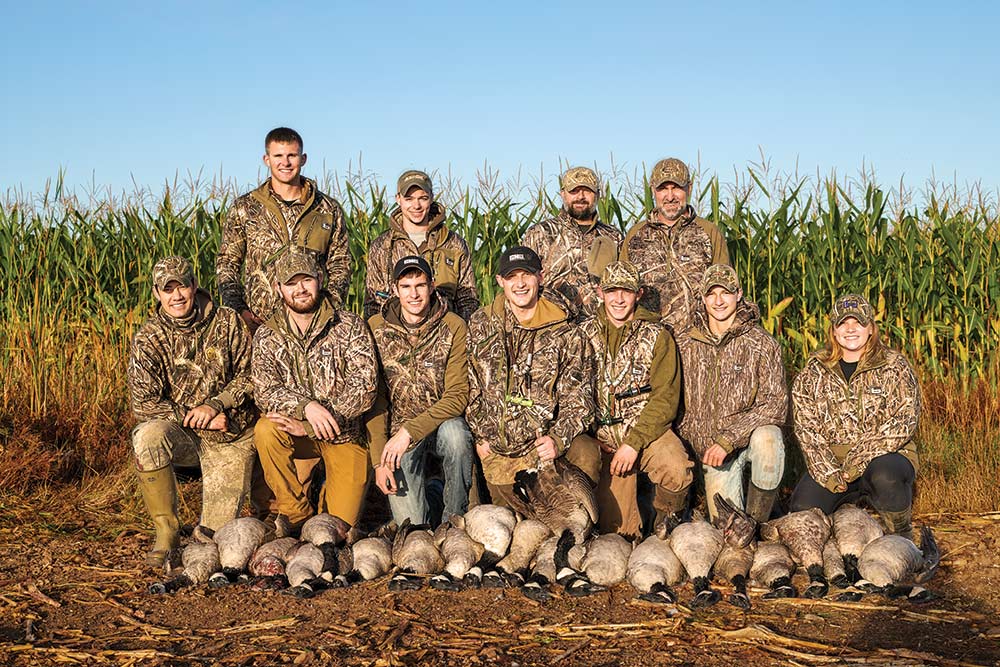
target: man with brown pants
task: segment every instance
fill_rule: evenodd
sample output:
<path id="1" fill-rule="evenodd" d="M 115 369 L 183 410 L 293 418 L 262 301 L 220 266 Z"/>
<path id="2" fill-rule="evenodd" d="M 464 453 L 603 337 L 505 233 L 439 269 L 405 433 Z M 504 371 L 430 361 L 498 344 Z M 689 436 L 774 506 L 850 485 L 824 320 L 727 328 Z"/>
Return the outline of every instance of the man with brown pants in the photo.
<path id="1" fill-rule="evenodd" d="M 640 471 L 648 476 L 655 489 L 653 504 L 658 522 L 679 515 L 685 507 L 689 487 L 693 480 L 692 463 L 683 444 L 671 429 L 677 411 L 681 389 L 680 365 L 674 339 L 655 314 L 636 306 L 642 294 L 638 268 L 627 262 L 613 262 L 602 273 L 598 291 L 604 305 L 597 315 L 580 324 L 594 351 L 596 402 L 597 406 L 596 435 L 602 451 L 602 468 L 597 490 L 597 499 L 600 512 L 599 527 L 602 532 L 617 532 L 631 539 L 642 535 L 641 515 L 637 501 L 637 478 Z"/>
<path id="2" fill-rule="evenodd" d="M 321 457 L 326 470 L 325 509 L 353 526 L 358 520 L 370 472 L 367 449 L 362 433 L 362 415 L 374 404 L 378 371 L 373 339 L 363 319 L 335 305 L 326 292 L 321 291 L 322 273 L 311 254 L 290 250 L 275 263 L 276 288 L 285 304 L 255 334 L 252 370 L 256 402 L 266 415 L 257 422 L 255 442 L 267 484 L 275 492 L 278 514 L 274 522 L 279 536 L 295 535 L 312 512 L 296 473 L 294 459 Z"/>

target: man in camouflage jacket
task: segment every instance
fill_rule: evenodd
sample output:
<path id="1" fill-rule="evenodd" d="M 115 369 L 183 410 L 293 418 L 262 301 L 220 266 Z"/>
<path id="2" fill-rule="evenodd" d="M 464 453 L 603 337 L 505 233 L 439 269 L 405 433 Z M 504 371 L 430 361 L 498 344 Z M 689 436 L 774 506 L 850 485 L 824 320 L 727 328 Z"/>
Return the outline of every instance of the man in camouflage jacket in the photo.
<path id="1" fill-rule="evenodd" d="M 195 536 L 207 540 L 222 524 L 237 516 L 247 493 L 254 451 L 252 438 L 255 413 L 251 397 L 250 366 L 251 338 L 246 326 L 231 308 L 215 306 L 207 292 L 199 289 L 190 262 L 175 255 L 159 261 L 153 268 L 153 291 L 159 303 L 157 311 L 144 322 L 133 341 L 127 373 L 131 407 L 137 423 L 131 434 L 140 489 L 156 530 L 156 542 L 146 561 L 155 566 L 163 564 L 170 550 L 178 546 L 177 490 L 172 465 L 201 466 L 203 483 L 202 515 Z"/>
<path id="2" fill-rule="evenodd" d="M 622 233 L 597 219 L 596 200 L 600 192 L 597 175 L 587 167 L 572 167 L 562 175 L 560 195 L 564 204 L 558 216 L 535 224 L 525 232 L 522 243 L 536 252 L 541 259 L 547 286 L 563 295 L 575 310 L 577 321 L 595 314 L 600 310 L 600 302 L 596 287 L 598 279 L 606 265 L 617 258 L 622 241 Z"/>
<path id="3" fill-rule="evenodd" d="M 264 414 L 255 428 L 255 441 L 265 478 L 276 497 L 278 515 L 275 522 L 279 535 L 294 535 L 312 512 L 297 475 L 293 459 L 321 457 L 326 471 L 324 499 L 320 507 L 353 525 L 358 520 L 370 471 L 361 416 L 374 405 L 378 373 L 376 354 L 370 330 L 361 318 L 337 306 L 321 288 L 322 272 L 311 253 L 290 250 L 275 263 L 276 288 L 285 303 L 255 334 L 252 370 L 255 400 Z"/>
<path id="4" fill-rule="evenodd" d="M 717 493 L 761 522 L 768 520 L 784 469 L 785 454 L 781 427 L 787 422 L 788 392 L 780 344 L 760 326 L 758 306 L 745 300 L 735 271 L 727 264 L 714 264 L 705 272 L 701 287 L 702 305 L 695 313 L 691 324 L 677 335 L 682 361 L 685 403 L 679 433 L 691 446 L 702 467 L 710 513 L 713 518 L 718 516 L 714 498 Z M 746 465 L 751 467 L 750 482 L 744 506 L 743 478 Z"/>
<path id="5" fill-rule="evenodd" d="M 394 520 L 400 526 L 407 517 L 414 524 L 439 524 L 442 518 L 464 514 L 468 507 L 473 461 L 472 436 L 463 416 L 468 400 L 467 325 L 437 297 L 431 267 L 425 259 L 414 255 L 401 258 L 393 268 L 393 296 L 369 322 L 379 355 L 383 381 L 380 385 L 380 396 L 368 420 L 370 454 L 375 473 L 375 484 L 388 497 Z M 441 459 L 444 482 L 444 516 L 433 516 L 427 501 L 425 472 L 428 449 Z"/>
<path id="6" fill-rule="evenodd" d="M 602 469 L 597 491 L 601 532 L 617 532 L 631 539 L 642 535 L 641 515 L 637 501 L 637 475 L 642 471 L 656 488 L 653 503 L 658 522 L 683 510 L 693 475 L 693 465 L 683 445 L 672 429 L 680 398 L 681 384 L 680 366 L 673 337 L 654 314 L 636 306 L 641 294 L 638 268 L 627 262 L 614 262 L 605 267 L 598 290 L 604 305 L 596 316 L 583 321 L 580 327 L 593 349 L 597 413 L 595 434 L 602 451 Z"/>
<path id="7" fill-rule="evenodd" d="M 915 439 L 921 408 L 920 388 L 914 371 L 903 355 L 879 342 L 872 306 L 860 295 L 848 295 L 838 299 L 830 315 L 833 337 L 841 327 L 863 328 L 871 333 L 863 349 L 851 351 L 841 346 L 839 355 L 831 354 L 832 343 L 823 351 L 812 356 L 795 379 L 792 388 L 794 429 L 806 463 L 807 471 L 793 493 L 790 504 L 794 510 L 815 506 L 831 513 L 839 504 L 856 501 L 865 496 L 880 513 L 890 531 L 910 536 L 911 532 L 912 485 L 919 463 Z"/>
<path id="8" fill-rule="evenodd" d="M 597 443 L 583 434 L 593 418 L 594 406 L 589 345 L 570 319 L 569 309 L 540 294 L 542 275 L 540 258 L 529 248 L 516 246 L 504 252 L 499 261 L 498 283 L 502 289 L 493 303 L 478 310 L 469 321 L 469 404 L 466 414 L 494 503 L 510 503 L 515 474 L 564 455 L 594 482 L 599 477 L 600 459 Z"/>
<path id="9" fill-rule="evenodd" d="M 405 256 L 416 255 L 423 257 L 432 268 L 438 297 L 443 297 L 447 305 L 465 321 L 479 306 L 470 251 L 465 239 L 445 225 L 446 211 L 441 204 L 433 200 L 433 192 L 430 177 L 422 171 L 410 170 L 402 174 L 398 180 L 396 197 L 397 207 L 390 215 L 390 228 L 373 241 L 368 251 L 365 299 L 365 316 L 369 318 L 381 312 L 382 305 L 392 297 L 392 270 L 396 263 Z"/>
<path id="10" fill-rule="evenodd" d="M 346 297 L 351 270 L 347 233 L 341 206 L 335 199 L 321 192 L 314 181 L 301 176 L 301 168 L 306 162 L 301 136 L 290 128 L 276 128 L 266 136 L 264 161 L 270 171 L 270 177 L 256 189 L 238 198 L 227 212 L 216 262 L 217 280 L 223 304 L 238 312 L 253 330 L 281 306 L 281 300 L 273 289 L 275 260 L 291 246 L 309 251 L 325 269 L 329 291 L 337 303 L 342 303 Z"/>
<path id="11" fill-rule="evenodd" d="M 687 166 L 678 159 L 668 158 L 657 163 L 651 172 L 650 185 L 656 205 L 648 219 L 632 227 L 627 234 L 623 243 L 621 258 L 638 266 L 641 272 L 644 295 L 640 305 L 661 316 L 664 322 L 675 332 L 689 325 L 693 313 L 701 307 L 699 291 L 704 271 L 713 263 L 729 264 L 729 257 L 725 239 L 714 224 L 697 216 L 689 204 L 691 181 Z"/>

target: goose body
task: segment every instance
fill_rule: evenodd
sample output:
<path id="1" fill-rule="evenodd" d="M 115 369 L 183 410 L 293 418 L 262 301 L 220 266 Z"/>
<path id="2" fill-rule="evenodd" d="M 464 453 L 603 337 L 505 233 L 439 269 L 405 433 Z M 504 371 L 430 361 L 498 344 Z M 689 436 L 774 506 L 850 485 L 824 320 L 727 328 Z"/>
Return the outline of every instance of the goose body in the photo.
<path id="1" fill-rule="evenodd" d="M 151 593 L 164 593 L 173 592 L 187 586 L 196 585 L 208 582 L 212 575 L 218 573 L 221 569 L 218 547 L 214 542 L 192 542 L 184 548 L 181 554 L 183 571 L 179 576 L 165 582 L 153 584 L 149 589 Z"/>
<path id="2" fill-rule="evenodd" d="M 512 505 L 523 516 L 537 519 L 543 523 L 556 535 L 561 535 L 564 530 L 571 530 L 577 544 L 585 543 L 597 519 L 598 513 L 593 486 L 590 480 L 580 468 L 560 457 L 550 463 L 531 469 L 518 472 L 515 477 Z"/>
<path id="3" fill-rule="evenodd" d="M 670 533 L 670 546 L 694 584 L 696 595 L 693 606 L 708 606 L 718 601 L 721 597 L 718 592 L 710 588 L 709 580 L 712 568 L 722 549 L 723 543 L 723 533 L 699 516 L 693 520 L 679 525 Z"/>
<path id="4" fill-rule="evenodd" d="M 685 569 L 670 547 L 669 539 L 653 533 L 633 549 L 628 561 L 627 574 L 628 581 L 639 593 L 640 598 L 648 601 L 662 603 L 672 603 L 676 601 L 676 596 L 671 588 L 685 579 Z"/>
<path id="5" fill-rule="evenodd" d="M 886 535 L 873 541 L 867 545 L 859 558 L 858 567 L 863 580 L 881 588 L 899 585 L 911 581 L 922 583 L 931 578 L 936 570 L 940 559 L 938 547 L 931 531 L 925 526 L 921 532 L 921 543 L 920 548 L 910 540 L 900 535 Z"/>
<path id="6" fill-rule="evenodd" d="M 844 504 L 832 514 L 834 537 L 838 548 L 844 560 L 846 575 L 851 582 L 856 581 L 860 576 L 857 569 L 858 565 L 858 558 L 868 544 L 884 535 L 884 531 L 880 523 L 866 511 L 852 504 Z"/>
<path id="7" fill-rule="evenodd" d="M 759 585 L 770 589 L 769 593 L 765 594 L 764 598 L 785 597 L 795 597 L 797 593 L 791 583 L 796 566 L 792 557 L 786 546 L 780 542 L 758 542 L 750 572 L 751 579 Z"/>
<path id="8" fill-rule="evenodd" d="M 761 536 L 766 540 L 779 540 L 786 545 L 795 562 L 805 567 L 810 579 L 810 585 L 803 594 L 806 597 L 815 598 L 822 597 L 829 589 L 824 573 L 823 549 L 831 535 L 832 520 L 819 509 L 814 508 L 791 513 L 761 525 Z"/>

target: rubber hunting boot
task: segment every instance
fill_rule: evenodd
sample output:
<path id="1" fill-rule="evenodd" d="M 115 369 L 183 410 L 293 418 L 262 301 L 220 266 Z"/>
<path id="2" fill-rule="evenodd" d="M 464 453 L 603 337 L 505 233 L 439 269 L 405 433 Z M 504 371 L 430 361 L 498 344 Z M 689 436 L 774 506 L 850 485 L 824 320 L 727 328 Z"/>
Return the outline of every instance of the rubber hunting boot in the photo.
<path id="1" fill-rule="evenodd" d="M 139 486 L 146 508 L 153 521 L 155 532 L 155 543 L 145 557 L 146 564 L 155 567 L 163 567 L 171 551 L 179 547 L 179 521 L 177 515 L 177 493 L 175 477 L 172 466 L 168 466 L 152 471 L 137 471 Z"/>

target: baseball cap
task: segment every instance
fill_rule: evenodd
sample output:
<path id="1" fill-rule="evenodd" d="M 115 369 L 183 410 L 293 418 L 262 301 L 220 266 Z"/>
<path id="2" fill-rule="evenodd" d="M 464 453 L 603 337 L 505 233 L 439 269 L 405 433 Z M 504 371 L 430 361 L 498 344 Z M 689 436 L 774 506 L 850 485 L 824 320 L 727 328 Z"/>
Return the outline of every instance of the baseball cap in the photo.
<path id="1" fill-rule="evenodd" d="M 714 286 L 721 286 L 732 294 L 737 294 L 740 290 L 740 283 L 737 275 L 734 269 L 730 266 L 726 264 L 713 264 L 705 271 L 702 281 L 702 294 L 707 295 Z"/>
<path id="2" fill-rule="evenodd" d="M 650 186 L 654 189 L 667 182 L 672 182 L 683 188 L 687 187 L 690 182 L 690 174 L 688 168 L 685 163 L 676 158 L 666 158 L 656 163 L 653 167 L 650 178 Z"/>
<path id="3" fill-rule="evenodd" d="M 178 256 L 169 256 L 160 260 L 154 265 L 153 272 L 153 285 L 159 289 L 164 289 L 169 282 L 176 281 L 185 287 L 191 286 L 194 282 L 193 268 L 190 262 L 185 258 Z"/>
<path id="4" fill-rule="evenodd" d="M 418 270 L 425 274 L 430 279 L 432 279 L 432 271 L 430 266 L 426 260 L 420 256 L 410 255 L 402 258 L 395 263 L 392 273 L 392 278 L 395 283 L 406 272 L 412 270 Z"/>
<path id="5" fill-rule="evenodd" d="M 508 249 L 501 255 L 498 266 L 498 275 L 505 277 L 514 271 L 519 269 L 528 271 L 534 274 L 540 273 L 542 269 L 541 261 L 537 254 L 530 248 L 523 246 L 515 246 Z"/>
<path id="6" fill-rule="evenodd" d="M 397 184 L 397 192 L 401 195 L 405 196 L 410 189 L 415 186 L 428 193 L 429 196 L 433 197 L 433 193 L 431 180 L 428 174 L 422 171 L 416 170 L 408 170 L 399 177 Z"/>
<path id="7" fill-rule="evenodd" d="M 312 253 L 300 248 L 290 248 L 275 261 L 274 271 L 276 280 L 280 283 L 286 283 L 296 275 L 303 274 L 318 279 L 320 278 L 320 270 L 315 258 Z"/>
<path id="8" fill-rule="evenodd" d="M 595 193 L 599 193 L 599 184 L 597 176 L 594 171 L 586 167 L 573 167 L 564 172 L 561 178 L 561 188 L 568 192 L 578 187 L 586 187 Z"/>
<path id="9" fill-rule="evenodd" d="M 842 296 L 837 299 L 830 314 L 830 320 L 834 326 L 838 326 L 846 319 L 853 316 L 862 326 L 866 326 L 874 320 L 874 311 L 872 307 L 869 303 L 863 296 L 855 294 L 851 294 Z"/>
<path id="10" fill-rule="evenodd" d="M 633 292 L 638 292 L 640 287 L 640 276 L 638 268 L 632 263 L 624 261 L 618 261 L 608 264 L 604 270 L 600 279 L 600 286 L 603 290 L 618 289 L 624 289 Z"/>

